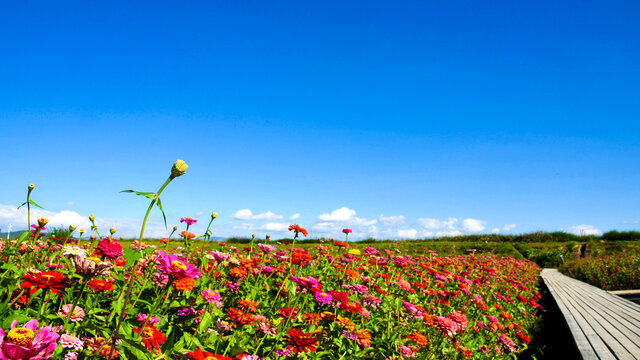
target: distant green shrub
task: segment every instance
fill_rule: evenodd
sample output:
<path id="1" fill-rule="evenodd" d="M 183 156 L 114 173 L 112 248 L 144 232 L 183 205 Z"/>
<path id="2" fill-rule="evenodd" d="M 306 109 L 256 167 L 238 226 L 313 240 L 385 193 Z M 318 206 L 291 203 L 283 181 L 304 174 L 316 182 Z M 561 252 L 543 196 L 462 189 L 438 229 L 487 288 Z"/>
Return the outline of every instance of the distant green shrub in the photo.
<path id="1" fill-rule="evenodd" d="M 611 241 L 630 240 L 640 240 L 640 232 L 634 231 L 619 232 L 617 231 L 610 231 L 603 234 L 602 237 L 603 240 Z"/>

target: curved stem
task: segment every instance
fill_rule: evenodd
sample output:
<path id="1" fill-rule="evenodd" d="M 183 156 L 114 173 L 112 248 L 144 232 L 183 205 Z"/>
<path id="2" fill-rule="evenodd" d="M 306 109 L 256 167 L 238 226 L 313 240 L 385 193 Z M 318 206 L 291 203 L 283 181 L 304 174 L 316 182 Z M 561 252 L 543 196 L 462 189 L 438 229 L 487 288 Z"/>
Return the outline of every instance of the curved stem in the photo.
<path id="1" fill-rule="evenodd" d="M 85 282 L 83 278 L 83 282 L 81 289 L 80 288 L 80 293 L 76 298 L 73 303 L 65 320 L 62 330 L 62 332 L 65 332 L 70 318 L 75 310 L 76 306 L 78 303 L 84 292 L 87 285 L 87 281 L 86 280 Z"/>
<path id="2" fill-rule="evenodd" d="M 135 270 L 139 262 L 139 259 L 134 262 L 128 284 L 125 299 L 121 313 L 119 317 L 117 325 L 111 338 L 112 345 L 106 360 L 111 360 L 113 353 L 115 349 L 115 338 L 117 335 L 125 316 L 126 308 L 129 302 L 131 292 L 135 278 Z M 140 252 L 142 243 L 143 236 L 147 220 L 150 212 L 160 195 L 165 188 L 171 181 L 174 178 L 169 177 L 161 187 L 156 194 L 156 196 L 151 202 L 147 210 L 142 224 L 138 246 L 137 251 Z"/>

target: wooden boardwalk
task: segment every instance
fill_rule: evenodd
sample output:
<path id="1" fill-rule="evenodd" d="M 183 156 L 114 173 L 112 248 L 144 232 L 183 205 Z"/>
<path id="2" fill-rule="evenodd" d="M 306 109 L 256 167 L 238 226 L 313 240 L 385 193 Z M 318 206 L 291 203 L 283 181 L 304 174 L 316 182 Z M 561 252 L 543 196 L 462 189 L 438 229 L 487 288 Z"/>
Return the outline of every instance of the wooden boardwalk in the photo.
<path id="1" fill-rule="evenodd" d="M 540 274 L 557 304 L 574 338 L 577 348 L 583 359 L 589 360 L 604 359 L 640 359 L 640 305 L 611 294 L 598 288 L 559 273 L 556 269 L 544 269 Z"/>

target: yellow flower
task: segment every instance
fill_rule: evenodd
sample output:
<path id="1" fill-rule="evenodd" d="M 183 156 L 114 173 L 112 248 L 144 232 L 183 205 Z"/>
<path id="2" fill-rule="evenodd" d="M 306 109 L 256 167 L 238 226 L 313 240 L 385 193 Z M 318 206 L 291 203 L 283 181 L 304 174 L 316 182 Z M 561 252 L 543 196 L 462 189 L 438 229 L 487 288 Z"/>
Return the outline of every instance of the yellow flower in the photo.
<path id="1" fill-rule="evenodd" d="M 93 223 L 95 220 L 95 218 L 93 214 L 92 213 L 89 217 L 89 220 Z"/>
<path id="2" fill-rule="evenodd" d="M 177 160 L 174 164 L 171 171 L 171 178 L 175 178 L 183 175 L 188 167 L 186 163 L 182 160 Z"/>
<path id="3" fill-rule="evenodd" d="M 215 219 L 218 215 L 218 213 L 214 212 L 212 212 L 211 217 L 213 219 Z"/>
<path id="4" fill-rule="evenodd" d="M 69 231 L 71 232 L 75 231 L 76 227 L 75 225 L 70 225 L 69 227 Z"/>
<path id="5" fill-rule="evenodd" d="M 34 184 L 29 184 L 28 186 L 28 190 L 31 191 L 34 189 Z"/>
<path id="6" fill-rule="evenodd" d="M 112 234 L 116 233 L 116 229 L 117 230 L 115 227 L 111 227 L 110 229 L 110 233 Z"/>
<path id="7" fill-rule="evenodd" d="M 37 221 L 38 221 L 39 226 L 42 227 L 46 225 L 49 221 L 50 220 L 46 217 L 38 217 Z"/>
<path id="8" fill-rule="evenodd" d="M 361 253 L 359 249 L 350 249 L 348 252 L 349 254 L 354 255 L 361 255 Z"/>
<path id="9" fill-rule="evenodd" d="M 253 239 L 254 238 L 256 237 L 256 234 L 254 233 L 251 234 Z"/>
<path id="10" fill-rule="evenodd" d="M 84 229 L 80 229 L 79 232 L 80 233 L 82 234 L 86 232 L 85 231 Z"/>

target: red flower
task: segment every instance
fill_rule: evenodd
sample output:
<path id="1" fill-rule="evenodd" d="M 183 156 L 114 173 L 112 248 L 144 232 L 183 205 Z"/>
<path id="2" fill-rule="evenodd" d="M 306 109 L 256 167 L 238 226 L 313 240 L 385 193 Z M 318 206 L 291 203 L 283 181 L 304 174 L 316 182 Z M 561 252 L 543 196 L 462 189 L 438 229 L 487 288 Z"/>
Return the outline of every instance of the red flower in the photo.
<path id="1" fill-rule="evenodd" d="M 60 296 L 65 293 L 65 288 L 70 287 L 70 280 L 57 271 L 43 271 L 38 273 L 34 272 L 29 272 L 21 278 L 23 281 L 21 285 L 22 288 L 30 288 L 30 294 L 34 293 L 39 289 L 48 289 Z"/>
<path id="2" fill-rule="evenodd" d="M 152 325 L 146 325 L 142 331 L 137 328 L 133 328 L 134 333 L 140 333 L 142 341 L 149 351 L 153 348 L 159 349 L 163 343 L 168 339 L 164 337 L 162 332 L 158 331 L 156 327 Z"/>
<path id="3" fill-rule="evenodd" d="M 352 229 L 349 228 L 345 228 L 341 231 L 346 234 L 351 233 L 352 233 Z"/>
<path id="4" fill-rule="evenodd" d="M 113 285 L 111 282 L 103 281 L 105 280 L 91 279 L 87 284 L 89 287 L 95 291 L 99 292 L 104 291 L 109 291 L 113 290 Z"/>
<path id="5" fill-rule="evenodd" d="M 198 347 L 195 351 L 185 354 L 192 360 L 232 360 L 230 357 L 226 357 L 221 355 L 217 355 L 209 352 L 204 352 Z"/>
<path id="6" fill-rule="evenodd" d="M 308 350 L 313 353 L 316 351 L 315 346 L 317 342 L 316 338 L 309 336 L 312 334 L 306 334 L 301 331 L 297 329 L 288 329 L 288 336 L 284 338 L 287 342 L 287 348 L 291 350 L 295 354 L 299 352 L 305 352 Z"/>
<path id="7" fill-rule="evenodd" d="M 301 233 L 306 237 L 308 234 L 307 230 L 304 228 L 296 224 L 292 225 L 290 225 L 288 229 L 290 231 L 294 231 L 296 235 L 296 236 L 300 233 Z"/>

